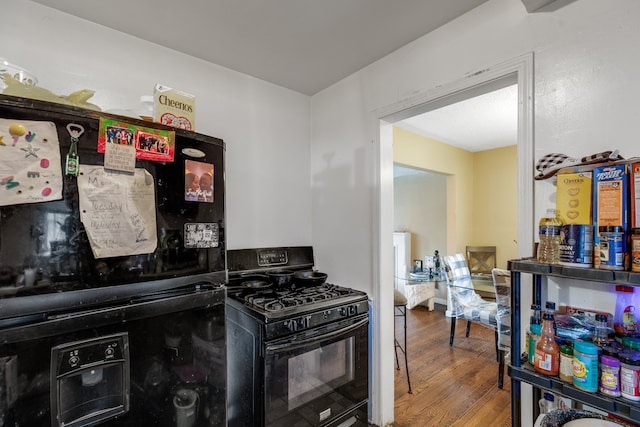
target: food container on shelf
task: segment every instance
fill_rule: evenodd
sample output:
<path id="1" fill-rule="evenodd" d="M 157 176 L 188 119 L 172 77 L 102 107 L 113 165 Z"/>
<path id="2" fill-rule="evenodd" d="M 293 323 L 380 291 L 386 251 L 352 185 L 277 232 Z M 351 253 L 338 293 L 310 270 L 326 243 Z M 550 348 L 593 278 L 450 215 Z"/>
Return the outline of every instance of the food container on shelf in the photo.
<path id="1" fill-rule="evenodd" d="M 9 74 L 13 78 L 22 83 L 33 86 L 37 85 L 38 82 L 36 76 L 32 73 L 24 68 L 13 64 L 9 62 L 4 58 L 0 57 L 0 90 L 4 90 L 7 86 L 4 80 L 4 74 Z"/>

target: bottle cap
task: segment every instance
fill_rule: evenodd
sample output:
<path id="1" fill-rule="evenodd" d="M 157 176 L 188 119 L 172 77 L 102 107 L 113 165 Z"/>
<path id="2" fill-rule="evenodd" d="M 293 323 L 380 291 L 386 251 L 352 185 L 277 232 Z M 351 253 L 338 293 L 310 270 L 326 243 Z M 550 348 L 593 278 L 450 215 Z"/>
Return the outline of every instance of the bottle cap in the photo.
<path id="1" fill-rule="evenodd" d="M 590 355 L 597 355 L 598 353 L 598 347 L 594 344 L 582 341 L 576 340 L 574 343 L 574 351 Z"/>
<path id="2" fill-rule="evenodd" d="M 614 347 L 610 345 L 606 345 L 602 347 L 602 349 L 603 355 L 610 356 L 616 358 L 618 357 L 619 351 L 619 350 Z"/>
<path id="3" fill-rule="evenodd" d="M 619 353 L 619 358 L 621 363 L 623 363 L 638 366 L 640 365 L 640 352 L 633 350 L 626 350 Z"/>
<path id="4" fill-rule="evenodd" d="M 600 362 L 604 365 L 615 367 L 619 367 L 620 366 L 620 362 L 618 358 L 606 355 L 604 355 L 600 357 Z"/>
<path id="5" fill-rule="evenodd" d="M 595 320 L 598 322 L 607 322 L 607 316 L 608 315 L 599 313 L 595 315 Z"/>
<path id="6" fill-rule="evenodd" d="M 568 344 L 565 344 L 560 347 L 560 351 L 561 353 L 569 356 L 573 355 L 573 348 L 572 346 Z"/>

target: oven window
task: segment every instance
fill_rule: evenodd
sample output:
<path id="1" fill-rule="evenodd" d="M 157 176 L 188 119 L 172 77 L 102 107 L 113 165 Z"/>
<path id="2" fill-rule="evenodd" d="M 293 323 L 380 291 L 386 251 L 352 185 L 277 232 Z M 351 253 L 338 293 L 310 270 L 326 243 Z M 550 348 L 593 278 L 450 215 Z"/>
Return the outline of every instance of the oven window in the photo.
<path id="1" fill-rule="evenodd" d="M 354 350 L 355 340 L 353 336 L 343 340 L 329 344 L 290 358 L 288 362 L 288 411 L 324 395 L 330 394 L 333 390 L 354 380 Z"/>
<path id="2" fill-rule="evenodd" d="M 264 371 L 264 425 L 268 427 L 324 425 L 338 419 L 341 415 L 366 402 L 368 394 L 368 324 L 365 318 L 356 325 L 351 319 L 344 322 L 337 322 L 329 328 L 320 328 L 308 334 L 293 335 L 281 340 L 268 343 L 265 348 Z"/>

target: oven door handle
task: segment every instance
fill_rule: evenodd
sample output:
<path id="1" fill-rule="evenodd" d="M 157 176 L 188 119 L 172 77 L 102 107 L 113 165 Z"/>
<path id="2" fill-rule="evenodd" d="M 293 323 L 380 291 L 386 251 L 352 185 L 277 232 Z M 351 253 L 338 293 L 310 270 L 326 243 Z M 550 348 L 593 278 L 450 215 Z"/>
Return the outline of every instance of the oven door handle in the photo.
<path id="1" fill-rule="evenodd" d="M 349 333 L 363 326 L 367 325 L 369 321 L 368 317 L 346 327 L 325 334 L 315 335 L 309 338 L 300 341 L 289 338 L 282 342 L 266 345 L 266 353 L 276 353 L 284 350 L 288 351 L 300 348 L 312 343 L 316 343 L 320 340 L 325 340 Z"/>

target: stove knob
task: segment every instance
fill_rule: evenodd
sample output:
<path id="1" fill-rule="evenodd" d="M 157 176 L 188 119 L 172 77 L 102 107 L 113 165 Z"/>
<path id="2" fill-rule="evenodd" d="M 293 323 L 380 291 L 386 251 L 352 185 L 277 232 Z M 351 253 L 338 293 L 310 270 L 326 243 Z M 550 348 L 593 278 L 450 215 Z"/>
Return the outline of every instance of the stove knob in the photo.
<path id="1" fill-rule="evenodd" d="M 297 330 L 298 323 L 294 320 L 288 320 L 284 322 L 284 325 L 292 332 L 298 331 Z"/>
<path id="2" fill-rule="evenodd" d="M 307 316 L 301 319 L 300 318 L 301 327 L 305 329 L 310 327 L 311 325 L 311 316 Z"/>
<path id="3" fill-rule="evenodd" d="M 322 315 L 322 319 L 325 320 L 329 319 L 329 317 L 331 313 L 331 312 L 329 309 L 328 311 L 324 311 Z"/>
<path id="4" fill-rule="evenodd" d="M 342 317 L 347 317 L 348 315 L 348 311 L 347 307 L 341 307 L 339 312 Z"/>
<path id="5" fill-rule="evenodd" d="M 357 314 L 357 306 L 355 305 L 349 307 L 349 312 L 351 316 L 352 314 L 352 316 Z"/>

